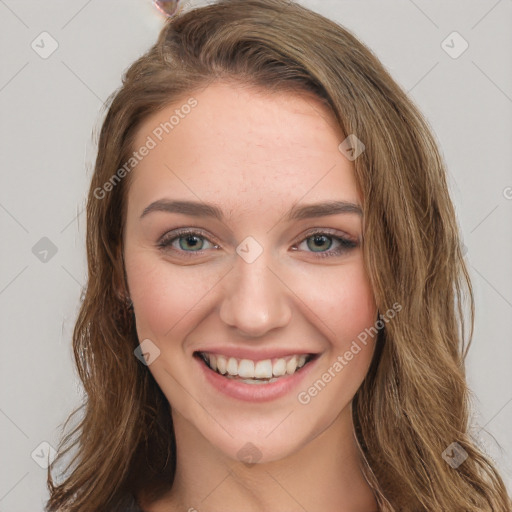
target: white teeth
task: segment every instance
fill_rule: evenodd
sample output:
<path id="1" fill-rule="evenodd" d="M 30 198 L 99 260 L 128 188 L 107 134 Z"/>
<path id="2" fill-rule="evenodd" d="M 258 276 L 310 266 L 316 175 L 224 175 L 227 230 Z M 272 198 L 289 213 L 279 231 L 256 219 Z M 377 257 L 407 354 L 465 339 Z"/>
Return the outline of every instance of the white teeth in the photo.
<path id="1" fill-rule="evenodd" d="M 254 378 L 255 374 L 255 369 L 254 362 L 251 360 L 246 359 L 242 359 L 239 364 L 238 367 L 238 376 L 244 378 Z"/>
<path id="2" fill-rule="evenodd" d="M 223 356 L 217 355 L 216 360 L 217 358 L 217 369 L 222 375 L 226 374 L 227 368 L 227 362 L 225 357 Z"/>
<path id="3" fill-rule="evenodd" d="M 286 363 L 285 359 L 280 358 L 275 361 L 273 365 L 272 371 L 274 376 L 281 376 L 286 374 Z"/>
<path id="4" fill-rule="evenodd" d="M 267 379 L 272 377 L 272 363 L 270 359 L 266 359 L 268 360 L 258 361 L 256 364 L 254 370 L 254 377 Z"/>
<path id="5" fill-rule="evenodd" d="M 297 356 L 293 356 L 287 363 L 286 366 L 286 370 L 287 374 L 292 374 L 296 371 L 297 367 Z"/>
<path id="6" fill-rule="evenodd" d="M 238 363 L 236 359 L 232 357 L 228 359 L 227 366 L 227 370 L 228 374 L 235 376 L 238 375 Z"/>
<path id="7" fill-rule="evenodd" d="M 307 355 L 295 355 L 284 358 L 269 359 L 258 361 L 254 361 L 247 359 L 243 359 L 239 360 L 233 357 L 228 358 L 221 355 L 204 353 L 203 356 L 210 368 L 220 374 L 235 378 L 248 379 L 242 381 L 248 383 L 261 383 L 257 379 L 271 379 L 263 381 L 266 383 L 275 381 L 277 377 L 294 374 L 300 368 L 306 364 Z"/>

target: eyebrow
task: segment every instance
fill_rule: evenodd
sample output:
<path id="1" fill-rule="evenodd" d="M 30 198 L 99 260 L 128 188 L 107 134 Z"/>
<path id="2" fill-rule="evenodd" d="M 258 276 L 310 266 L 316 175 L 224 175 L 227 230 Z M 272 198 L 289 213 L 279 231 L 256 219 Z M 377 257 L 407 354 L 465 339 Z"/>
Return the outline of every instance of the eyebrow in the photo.
<path id="1" fill-rule="evenodd" d="M 155 201 L 145 208 L 141 215 L 141 219 L 152 212 L 160 212 L 175 213 L 198 217 L 212 217 L 224 223 L 225 217 L 221 209 L 213 204 L 192 201 L 160 199 Z M 354 213 L 362 217 L 363 213 L 361 207 L 357 204 L 345 201 L 329 201 L 319 203 L 292 207 L 285 217 L 286 221 L 298 220 L 340 214 Z"/>

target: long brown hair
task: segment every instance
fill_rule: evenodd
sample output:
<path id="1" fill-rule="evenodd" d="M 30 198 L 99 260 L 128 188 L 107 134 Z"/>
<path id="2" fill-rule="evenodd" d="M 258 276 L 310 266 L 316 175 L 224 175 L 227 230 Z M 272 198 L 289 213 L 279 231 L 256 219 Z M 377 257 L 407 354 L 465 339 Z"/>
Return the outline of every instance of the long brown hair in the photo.
<path id="1" fill-rule="evenodd" d="M 344 134 L 355 134 L 366 150 L 353 162 L 364 213 L 364 260 L 379 311 L 386 311 L 398 302 L 403 309 L 380 333 L 371 367 L 353 402 L 355 432 L 366 477 L 382 511 L 440 511 L 509 512 L 512 506 L 503 481 L 489 457 L 476 446 L 468 432 L 470 397 L 463 364 L 473 336 L 474 306 L 472 287 L 461 249 L 460 235 L 446 181 L 446 170 L 427 122 L 371 51 L 340 25 L 289 0 L 221 0 L 214 4 L 185 12 L 166 22 L 155 45 L 126 71 L 121 88 L 108 100 L 110 105 L 100 133 L 97 159 L 87 202 L 87 231 L 88 281 L 73 335 L 74 356 L 85 393 L 84 404 L 72 413 L 64 427 L 78 412 L 84 412 L 79 422 L 61 441 L 58 457 L 48 470 L 48 511 L 122 510 L 134 495 L 157 499 L 172 488 L 176 454 L 170 406 L 148 369 L 133 355 L 138 343 L 133 313 L 126 301 L 127 287 L 122 255 L 126 200 L 131 175 L 117 172 L 133 155 L 133 138 L 143 119 L 165 107 L 220 79 L 255 86 L 261 90 L 312 93 L 332 110 Z M 454 442 L 468 457 L 455 469 L 441 455 Z M 72 453 L 63 480 L 55 483 L 50 474 Z"/>

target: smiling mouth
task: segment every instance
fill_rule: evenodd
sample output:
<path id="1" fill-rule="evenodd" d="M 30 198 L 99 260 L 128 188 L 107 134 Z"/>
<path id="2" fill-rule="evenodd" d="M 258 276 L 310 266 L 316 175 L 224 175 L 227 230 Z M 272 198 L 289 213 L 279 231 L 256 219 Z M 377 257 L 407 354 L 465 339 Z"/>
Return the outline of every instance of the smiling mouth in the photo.
<path id="1" fill-rule="evenodd" d="M 238 358 L 205 352 L 195 352 L 194 356 L 202 360 L 209 369 L 224 377 L 249 384 L 268 384 L 296 373 L 309 363 L 316 358 L 317 354 L 299 354 L 278 358 L 261 360 L 239 359 Z"/>

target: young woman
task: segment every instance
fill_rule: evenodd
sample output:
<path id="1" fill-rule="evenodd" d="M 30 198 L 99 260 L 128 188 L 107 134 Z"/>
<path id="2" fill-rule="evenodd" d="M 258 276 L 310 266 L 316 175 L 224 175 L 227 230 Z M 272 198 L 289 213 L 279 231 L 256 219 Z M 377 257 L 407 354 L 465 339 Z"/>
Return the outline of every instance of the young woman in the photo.
<path id="1" fill-rule="evenodd" d="M 153 48 L 129 68 L 104 120 L 87 209 L 88 284 L 73 338 L 77 366 L 87 395 L 80 424 L 66 436 L 51 470 L 69 453 L 75 455 L 59 483 L 49 478 L 48 511 L 337 511 L 350 512 L 511 511 L 511 503 L 502 480 L 490 459 L 476 447 L 468 432 L 469 400 L 463 364 L 473 331 L 473 297 L 443 163 L 425 120 L 372 53 L 341 26 L 296 4 L 282 0 L 223 0 L 169 19 Z M 466 336 L 463 304 L 468 297 L 471 332 Z"/>

